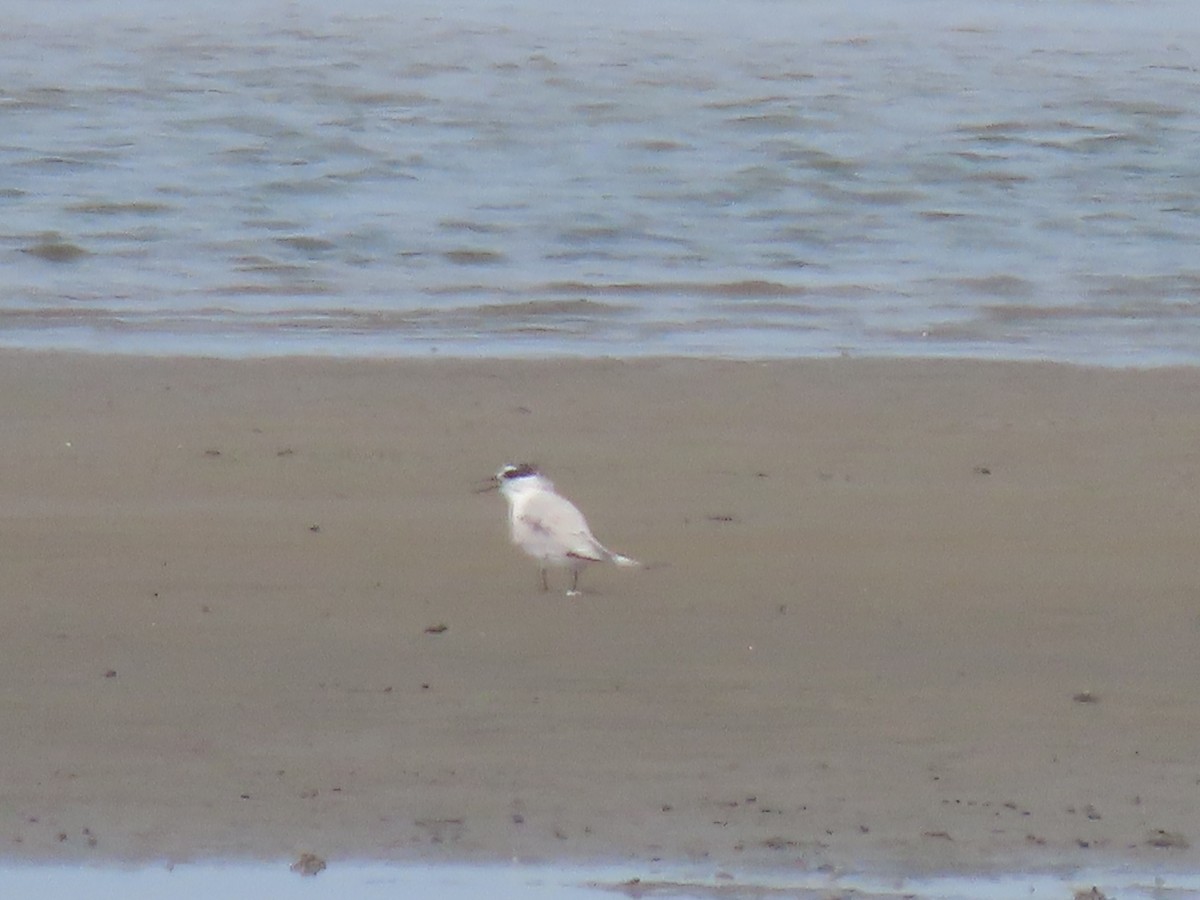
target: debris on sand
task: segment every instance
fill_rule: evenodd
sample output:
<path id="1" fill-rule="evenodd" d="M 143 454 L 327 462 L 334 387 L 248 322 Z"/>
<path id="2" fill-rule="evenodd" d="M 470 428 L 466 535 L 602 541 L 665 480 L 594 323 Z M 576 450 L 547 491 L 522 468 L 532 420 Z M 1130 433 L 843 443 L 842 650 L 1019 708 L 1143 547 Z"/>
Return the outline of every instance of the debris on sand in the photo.
<path id="1" fill-rule="evenodd" d="M 1188 841 L 1181 833 L 1168 831 L 1161 829 L 1154 829 L 1145 843 L 1149 846 L 1166 849 L 1187 849 L 1191 846 Z"/>
<path id="2" fill-rule="evenodd" d="M 310 852 L 304 852 L 299 857 L 290 867 L 290 870 L 298 873 L 303 876 L 315 876 L 326 868 L 326 863 L 324 859 Z"/>

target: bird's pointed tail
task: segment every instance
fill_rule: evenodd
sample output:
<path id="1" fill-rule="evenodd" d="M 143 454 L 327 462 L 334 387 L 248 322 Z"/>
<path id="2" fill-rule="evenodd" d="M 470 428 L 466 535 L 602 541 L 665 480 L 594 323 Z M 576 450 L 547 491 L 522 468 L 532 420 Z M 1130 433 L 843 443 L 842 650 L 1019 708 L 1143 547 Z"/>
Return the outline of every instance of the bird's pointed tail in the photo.
<path id="1" fill-rule="evenodd" d="M 618 566 L 625 567 L 640 567 L 641 563 L 635 559 L 616 553 L 610 552 L 610 558 L 612 562 Z"/>

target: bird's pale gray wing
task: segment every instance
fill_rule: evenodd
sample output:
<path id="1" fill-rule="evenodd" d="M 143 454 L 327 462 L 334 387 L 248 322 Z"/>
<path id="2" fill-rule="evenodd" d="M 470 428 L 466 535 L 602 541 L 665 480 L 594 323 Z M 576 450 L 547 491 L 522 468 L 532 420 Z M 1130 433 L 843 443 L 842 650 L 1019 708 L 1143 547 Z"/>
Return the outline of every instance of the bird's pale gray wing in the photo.
<path id="1" fill-rule="evenodd" d="M 558 495 L 546 493 L 532 496 L 523 506 L 518 516 L 530 528 L 561 543 L 568 555 L 601 562 L 609 557 L 608 551 L 592 536 L 584 516 L 572 503 Z"/>

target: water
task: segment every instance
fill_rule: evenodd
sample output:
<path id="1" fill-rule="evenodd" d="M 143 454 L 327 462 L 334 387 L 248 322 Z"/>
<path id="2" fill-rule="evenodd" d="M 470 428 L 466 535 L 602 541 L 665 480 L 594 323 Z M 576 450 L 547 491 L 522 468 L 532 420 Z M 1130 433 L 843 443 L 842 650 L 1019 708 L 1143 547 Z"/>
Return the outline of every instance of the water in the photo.
<path id="1" fill-rule="evenodd" d="M 1200 364 L 1200 77 L 1195 64 L 1200 25 L 1192 0 L 899 0 L 833 4 L 804 0 L 614 0 L 598 3 L 409 0 L 153 2 L 145 0 L 0 1 L 0 345 L 145 353 L 536 356 L 668 353 L 717 356 L 930 355 L 1053 359 L 1121 365 Z"/>
<path id="2" fill-rule="evenodd" d="M 1065 874 L 1015 874 L 995 877 L 951 876 L 915 878 L 772 872 L 754 874 L 668 869 L 652 873 L 619 867 L 586 869 L 540 866 L 390 866 L 382 864 L 334 864 L 315 877 L 301 877 L 280 864 L 195 864 L 166 868 L 0 866 L 0 885 L 6 897 L 56 900 L 154 900 L 165 896 L 180 900 L 255 900 L 266 896 L 287 900 L 342 898 L 393 900 L 398 897 L 436 897 L 440 900 L 608 900 L 624 897 L 719 898 L 730 900 L 776 896 L 815 900 L 850 895 L 868 900 L 1011 900 L 1015 898 L 1065 898 L 1098 886 L 1103 895 L 1128 900 L 1189 900 L 1200 897 L 1200 876 L 1125 870 L 1086 870 Z"/>

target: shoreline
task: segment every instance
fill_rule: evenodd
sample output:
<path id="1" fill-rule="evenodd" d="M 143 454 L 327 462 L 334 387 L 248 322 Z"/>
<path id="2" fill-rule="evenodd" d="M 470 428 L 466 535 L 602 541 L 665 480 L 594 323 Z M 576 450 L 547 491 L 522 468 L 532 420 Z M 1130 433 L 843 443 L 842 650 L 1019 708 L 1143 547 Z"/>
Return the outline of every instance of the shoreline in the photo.
<path id="1" fill-rule="evenodd" d="M 1094 357 L 1053 357 L 1034 350 L 1027 355 L 997 356 L 991 346 L 985 353 L 923 352 L 904 352 L 896 348 L 878 351 L 816 348 L 805 354 L 781 353 L 736 354 L 713 352 L 616 352 L 594 355 L 581 355 L 580 348 L 565 345 L 554 351 L 530 352 L 528 348 L 512 349 L 508 353 L 449 351 L 432 341 L 422 349 L 398 355 L 391 345 L 382 345 L 374 351 L 314 352 L 302 350 L 303 344 L 270 352 L 201 350 L 191 344 L 179 343 L 154 352 L 138 349 L 93 348 L 84 342 L 58 346 L 0 345 L 0 355 L 60 356 L 120 360 L 195 361 L 231 363 L 316 362 L 359 364 L 523 364 L 654 363 L 673 362 L 763 364 L 857 363 L 862 364 L 975 364 L 987 366 L 1044 366 L 1119 372 L 1145 372 L 1200 369 L 1200 356 L 1193 358 L 1170 354 L 1157 354 L 1157 361 L 1131 362 L 1113 352 Z"/>
<path id="2" fill-rule="evenodd" d="M 1200 368 L 1113 369 L 1056 363 L 920 360 L 400 360 L 308 358 L 236 360 L 0 351 L 6 461 L 0 519 L 7 549 L 0 673 L 9 728 L 1 736 L 0 859 L 81 862 L 320 856 L 388 860 L 710 861 L 720 865 L 872 868 L 902 861 L 913 873 L 1128 863 L 1196 870 L 1200 849 L 1192 818 L 1200 793 L 1200 722 L 1195 489 L 1200 480 Z M 502 462 L 539 461 L 607 545 L 653 564 L 640 572 L 588 569 L 578 601 L 536 592 L 536 567 L 506 543 L 502 502 L 470 491 Z"/>
<path id="3" fill-rule="evenodd" d="M 655 894 L 696 898 L 723 897 L 751 892 L 821 900 L 838 891 L 869 900 L 950 900 L 1004 889 L 1013 895 L 1109 896 L 1111 891 L 1128 900 L 1155 900 L 1165 894 L 1191 896 L 1200 890 L 1197 873 L 1103 867 L 1041 873 L 1013 872 L 988 877 L 966 874 L 918 875 L 777 869 L 742 872 L 720 867 L 618 864 L 614 865 L 427 864 L 360 863 L 336 861 L 308 874 L 321 874 L 320 882 L 302 882 L 294 865 L 191 863 L 154 868 L 0 866 L 0 882 L 27 893 L 49 893 L 53 896 L 75 896 L 82 892 L 101 890 L 133 897 L 150 897 L 186 890 L 191 894 L 219 890 L 241 896 L 248 890 L 268 891 L 275 897 L 318 896 L 392 897 L 398 886 L 427 895 L 473 896 L 476 891 L 504 897 L 595 900 L 618 893 L 634 897 Z M 311 857 L 304 861 L 312 868 L 323 862 Z"/>

